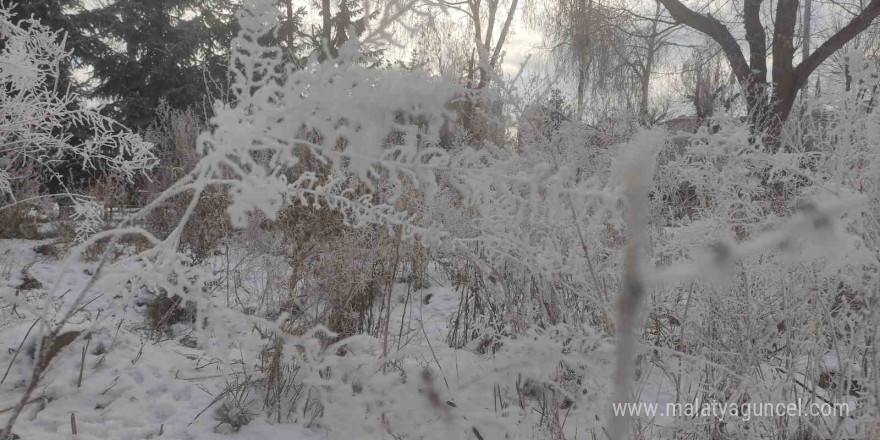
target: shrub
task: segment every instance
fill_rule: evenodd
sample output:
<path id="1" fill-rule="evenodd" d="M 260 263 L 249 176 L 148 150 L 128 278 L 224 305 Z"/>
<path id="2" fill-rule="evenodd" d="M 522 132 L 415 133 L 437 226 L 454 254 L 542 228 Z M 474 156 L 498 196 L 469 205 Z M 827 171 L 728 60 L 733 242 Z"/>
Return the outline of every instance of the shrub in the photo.
<path id="1" fill-rule="evenodd" d="M 197 136 L 205 127 L 205 123 L 190 109 L 181 111 L 173 109 L 163 100 L 157 110 L 157 119 L 146 129 L 145 138 L 155 143 L 160 162 L 148 175 L 139 181 L 138 203 L 142 206 L 150 202 L 192 170 L 200 157 L 196 149 Z M 220 242 L 230 235 L 231 229 L 226 211 L 229 201 L 225 188 L 210 185 L 200 196 L 196 203 L 192 221 L 184 225 L 178 243 L 179 249 L 188 252 L 197 262 L 207 258 Z M 194 194 L 190 191 L 172 197 L 151 210 L 143 221 L 147 229 L 158 236 L 168 236 L 177 225 L 176 220 L 184 214 Z"/>

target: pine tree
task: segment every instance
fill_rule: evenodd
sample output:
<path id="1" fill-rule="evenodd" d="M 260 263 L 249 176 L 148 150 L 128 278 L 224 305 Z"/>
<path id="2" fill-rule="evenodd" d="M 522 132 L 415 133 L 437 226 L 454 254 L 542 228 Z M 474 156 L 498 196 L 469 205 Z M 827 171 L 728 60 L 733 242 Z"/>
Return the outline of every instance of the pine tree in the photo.
<path id="1" fill-rule="evenodd" d="M 202 111 L 209 107 L 201 105 L 226 82 L 225 74 L 229 44 L 235 31 L 235 5 L 229 0 L 116 0 L 100 8 L 82 13 L 87 19 L 89 34 L 102 36 L 101 49 L 89 53 L 85 62 L 92 67 L 93 78 L 98 82 L 91 95 L 111 101 L 107 107 L 113 116 L 131 128 L 144 128 L 154 120 L 156 108 L 163 99 L 176 109 L 192 107 Z"/>

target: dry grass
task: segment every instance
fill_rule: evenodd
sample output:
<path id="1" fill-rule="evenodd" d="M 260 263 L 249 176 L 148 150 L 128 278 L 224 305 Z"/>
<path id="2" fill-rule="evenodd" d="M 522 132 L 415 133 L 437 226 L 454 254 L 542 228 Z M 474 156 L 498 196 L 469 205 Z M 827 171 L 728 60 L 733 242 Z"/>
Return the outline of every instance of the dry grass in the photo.
<path id="1" fill-rule="evenodd" d="M 168 296 L 167 294 L 161 294 L 154 297 L 146 306 L 146 321 L 152 333 L 169 331 L 174 324 L 181 323 L 191 324 L 196 322 L 195 303 L 188 301 L 185 302 L 179 295 Z"/>

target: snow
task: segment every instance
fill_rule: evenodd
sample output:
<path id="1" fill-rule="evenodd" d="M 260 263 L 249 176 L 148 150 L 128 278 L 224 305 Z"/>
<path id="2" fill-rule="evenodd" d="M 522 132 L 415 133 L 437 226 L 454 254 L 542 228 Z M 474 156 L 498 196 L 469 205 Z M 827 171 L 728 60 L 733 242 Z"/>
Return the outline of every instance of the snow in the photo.
<path id="1" fill-rule="evenodd" d="M 417 70 L 367 68 L 361 48 L 392 42 L 385 29 L 410 2 L 390 2 L 362 37 L 339 48 L 339 59 L 293 68 L 281 49 L 260 44 L 277 20 L 273 2 L 258 0 L 237 11 L 241 31 L 233 41 L 228 102 L 217 102 L 207 128 L 191 146 L 199 156 L 181 178 L 110 230 L 101 201 L 74 196 L 75 249 L 56 260 L 35 251 L 50 241 L 0 240 L 0 368 L 10 367 L 0 387 L 0 428 L 22 396 L 31 397 L 13 431 L 26 440 L 76 438 L 452 439 L 520 439 L 599 438 L 611 421 L 611 399 L 660 404 L 705 399 L 727 403 L 792 401 L 792 395 L 863 405 L 859 413 L 842 421 L 828 417 L 765 419 L 753 431 L 745 421 L 637 417 L 640 436 L 700 438 L 716 428 L 733 437 L 784 436 L 806 423 L 822 433 L 852 435 L 876 419 L 877 396 L 859 390 L 877 377 L 877 358 L 869 360 L 879 315 L 870 309 L 877 301 L 877 166 L 873 164 L 880 124 L 836 93 L 837 106 L 856 111 L 840 115 L 807 147 L 771 154 L 755 148 L 753 129 L 730 112 L 692 135 L 677 134 L 674 147 L 665 131 L 639 128 L 624 119 L 601 129 L 571 121 L 543 131 L 517 152 L 477 132 L 440 146 L 440 126 L 455 116 L 450 103 L 473 91 Z M 291 207 L 342 212 L 344 231 L 298 256 L 300 243 L 270 222 Z M 181 243 L 184 229 L 208 219 L 196 208 L 201 197 L 218 186 L 229 191 L 225 211 L 208 214 L 232 220 L 206 261 L 198 261 Z M 57 65 L 62 49 L 34 25 L 35 39 L 56 57 L 34 65 L 20 39 L 9 43 L 22 67 L 0 73 L 20 89 L 23 76 L 44 75 L 40 65 Z M 121 136 L 120 155 L 107 158 L 125 176 L 154 165 L 148 146 L 128 131 L 112 132 Z M 181 299 L 192 314 L 166 329 L 154 329 L 149 302 L 163 294 Z M 81 152 L 86 163 L 98 152 L 57 143 L 51 121 L 23 132 L 38 156 L 47 143 Z M 189 208 L 165 220 L 169 230 L 139 224 L 161 203 L 191 197 Z M 105 253 L 101 262 L 85 261 L 86 249 L 133 235 L 148 241 L 147 250 L 124 244 Z M 67 341 L 37 381 L 30 377 L 37 371 L 44 333 Z M 482 108 L 523 104 L 500 77 Z M 29 105 L 51 112 L 68 97 L 21 93 Z M 427 263 L 428 288 L 406 281 Z M 12 175 L 0 170 L 0 190 L 11 193 Z M 300 224 L 304 241 L 322 224 Z M 327 170 L 304 163 L 296 149 Z M 398 261 L 400 248 L 412 245 L 411 253 Z M 62 230 L 47 223 L 39 231 Z"/>
<path id="2" fill-rule="evenodd" d="M 118 292 L 107 290 L 92 292 L 97 299 L 75 315 L 65 330 L 93 329 L 91 341 L 77 340 L 65 348 L 52 362 L 39 388 L 39 395 L 46 398 L 47 402 L 29 404 L 14 431 L 23 439 L 71 439 L 71 413 L 76 417 L 77 439 L 140 439 L 157 437 L 177 439 L 194 439 L 229 438 L 214 432 L 216 421 L 211 418 L 211 409 L 199 416 L 222 390 L 228 368 L 210 360 L 205 351 L 184 347 L 176 337 L 162 342 L 146 340 L 142 316 L 130 306 L 122 314 L 98 316 L 105 310 L 112 310 L 109 306 Z M 60 262 L 46 259 L 36 254 L 32 248 L 46 242 L 23 240 L 0 240 L 0 264 L 4 277 L 3 293 L 10 293 L 20 301 L 14 309 L 11 304 L 0 302 L 0 366 L 13 366 L 0 389 L 0 409 L 14 407 L 30 374 L 33 362 L 26 350 L 35 343 L 39 326 L 34 328 L 14 362 L 13 357 L 37 313 L 46 314 L 50 320 L 70 305 L 71 292 L 85 285 L 96 264 L 75 262 L 54 297 L 49 295 L 52 284 L 60 272 Z M 242 428 L 238 434 L 241 438 L 284 439 L 308 440 L 320 438 L 312 431 L 288 425 L 273 426 L 260 418 Z M 30 275 L 42 283 L 43 288 L 15 293 L 23 280 L 22 271 L 26 266 Z M 88 344 L 81 386 L 77 386 L 83 349 Z"/>
<path id="3" fill-rule="evenodd" d="M 437 374 L 431 382 L 401 380 L 396 374 L 373 374 L 382 370 L 382 362 L 375 363 L 379 340 L 363 339 L 363 348 L 356 337 L 346 343 L 351 355 L 324 359 L 341 373 L 343 382 L 328 389 L 324 411 L 324 419 L 358 421 L 351 424 L 319 423 L 307 428 L 300 424 L 278 423 L 270 417 L 258 416 L 237 431 L 217 420 L 216 413 L 228 384 L 260 364 L 233 342 L 254 340 L 246 325 L 231 325 L 229 339 L 209 338 L 209 345 L 186 346 L 180 341 L 192 331 L 179 323 L 172 338 L 148 339 L 149 331 L 135 300 L 126 308 L 113 303 L 128 297 L 126 285 L 99 284 L 87 297 L 92 302 L 74 314 L 65 330 L 91 330 L 91 340 L 79 338 L 63 349 L 51 363 L 36 394 L 46 399 L 28 405 L 15 426 L 15 433 L 23 439 L 70 439 L 72 414 L 76 417 L 77 439 L 130 439 L 159 438 L 188 439 L 242 438 L 287 439 L 374 438 L 382 432 L 367 408 L 378 405 L 390 409 L 386 430 L 421 433 L 428 438 L 448 438 L 449 432 L 465 435 L 476 425 L 486 436 L 507 432 L 515 438 L 533 438 L 537 428 L 511 432 L 493 410 L 496 385 L 503 394 L 512 393 L 510 385 L 524 378 L 553 378 L 560 363 L 573 362 L 560 349 L 566 334 L 555 331 L 506 342 L 499 352 L 489 355 L 476 353 L 476 347 L 453 349 L 446 341 L 450 323 L 459 308 L 460 293 L 435 265 L 428 270 L 431 286 L 414 292 L 407 303 L 407 284 L 395 284 L 389 328 L 393 355 L 406 377 L 417 377 L 427 366 Z M 37 255 L 32 248 L 46 242 L 21 240 L 0 240 L 0 256 L 5 255 L 5 292 L 18 300 L 14 311 L 9 303 L 0 303 L 0 365 L 12 365 L 8 378 L 0 387 L 0 409 L 15 406 L 34 366 L 27 352 L 36 342 L 41 326 L 36 326 L 25 341 L 24 336 L 38 314 L 52 321 L 69 307 L 71 295 L 87 283 L 96 263 L 74 260 L 58 288 L 51 288 L 64 263 Z M 605 373 L 593 368 L 593 373 L 581 386 L 590 393 L 582 409 L 597 408 L 588 400 L 601 398 Z M 443 417 L 420 393 L 426 386 L 435 389 L 443 401 L 453 402 Z M 14 295 L 24 268 L 44 286 Z M 504 410 L 503 417 L 511 417 L 529 425 L 536 423 L 535 416 L 515 407 Z M 585 412 L 568 429 L 592 425 Z M 87 346 L 81 386 L 77 386 L 83 350 Z M 350 381 L 357 382 L 370 392 L 352 393 Z M 22 339 L 25 347 L 12 361 Z M 207 268 L 218 266 L 217 260 L 204 263 Z M 258 276 L 248 282 L 265 283 L 265 279 Z M 402 321 L 405 302 L 409 310 Z"/>

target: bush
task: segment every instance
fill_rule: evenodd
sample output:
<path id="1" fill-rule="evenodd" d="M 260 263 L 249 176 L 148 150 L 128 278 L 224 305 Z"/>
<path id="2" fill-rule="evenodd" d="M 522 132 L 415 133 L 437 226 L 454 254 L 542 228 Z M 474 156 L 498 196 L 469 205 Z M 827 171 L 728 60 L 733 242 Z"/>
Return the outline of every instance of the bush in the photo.
<path id="1" fill-rule="evenodd" d="M 186 176 L 193 168 L 200 158 L 196 150 L 197 135 L 205 128 L 205 124 L 192 109 L 176 110 L 163 101 L 157 110 L 157 118 L 145 133 L 145 139 L 155 143 L 160 162 L 147 176 L 139 180 L 137 202 L 142 206 L 148 204 L 174 183 Z M 211 186 L 204 191 L 197 202 L 191 221 L 184 226 L 178 244 L 179 249 L 188 252 L 195 261 L 200 261 L 208 257 L 218 244 L 231 234 L 227 211 L 229 200 L 225 188 Z M 143 222 L 147 229 L 157 236 L 164 237 L 171 233 L 177 225 L 176 219 L 180 218 L 186 210 L 193 196 L 193 190 L 170 198 L 148 212 Z"/>

